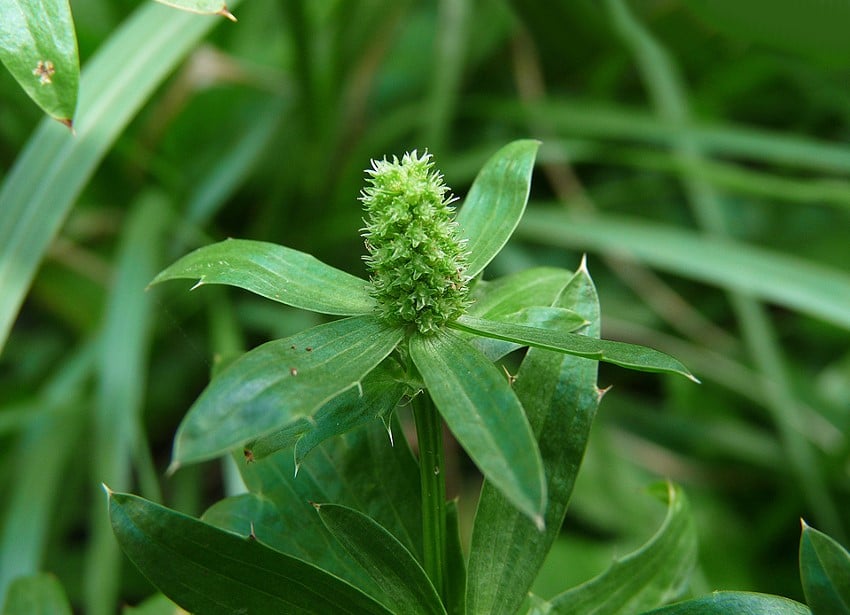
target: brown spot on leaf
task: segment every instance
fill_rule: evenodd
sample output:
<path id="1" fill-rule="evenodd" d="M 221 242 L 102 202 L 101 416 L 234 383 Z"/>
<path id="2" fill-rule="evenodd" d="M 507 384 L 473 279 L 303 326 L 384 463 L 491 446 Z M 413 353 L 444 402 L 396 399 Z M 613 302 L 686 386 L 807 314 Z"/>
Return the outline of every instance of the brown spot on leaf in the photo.
<path id="1" fill-rule="evenodd" d="M 41 85 L 51 84 L 52 80 L 51 78 L 55 73 L 55 69 L 54 64 L 50 61 L 39 60 L 34 70 L 33 68 L 33 75 L 38 77 Z"/>

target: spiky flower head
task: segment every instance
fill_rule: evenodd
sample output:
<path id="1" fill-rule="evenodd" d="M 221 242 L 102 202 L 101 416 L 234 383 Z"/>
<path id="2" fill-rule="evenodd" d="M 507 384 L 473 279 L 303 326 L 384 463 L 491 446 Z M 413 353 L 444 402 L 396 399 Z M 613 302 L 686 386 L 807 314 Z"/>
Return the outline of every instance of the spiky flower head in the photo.
<path id="1" fill-rule="evenodd" d="M 466 255 L 463 243 L 457 236 L 452 204 L 455 200 L 440 173 L 434 170 L 430 154 L 426 152 L 420 156 L 414 151 L 404 155 L 401 160 L 394 156 L 392 160 L 373 160 L 361 198 L 367 214 L 366 225 L 362 232 L 368 253 L 364 258 L 371 272 L 371 292 L 378 304 L 382 317 L 393 324 L 415 325 L 420 332 L 427 333 L 458 317 L 468 305 L 468 290 L 466 276 Z"/>

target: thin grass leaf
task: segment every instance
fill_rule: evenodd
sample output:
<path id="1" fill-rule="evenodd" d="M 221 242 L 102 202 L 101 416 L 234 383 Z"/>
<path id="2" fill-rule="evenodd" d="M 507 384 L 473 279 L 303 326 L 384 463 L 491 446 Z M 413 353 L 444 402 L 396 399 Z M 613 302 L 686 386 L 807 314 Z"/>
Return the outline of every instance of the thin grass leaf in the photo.
<path id="1" fill-rule="evenodd" d="M 240 287 L 272 300 L 291 306 L 326 314 L 347 316 L 373 313 L 375 304 L 367 289 L 367 283 L 361 279 L 325 264 L 308 254 L 273 243 L 238 239 L 230 239 L 198 249 L 184 256 L 156 276 L 151 285 L 174 279 L 187 279 L 198 280 L 193 289 L 205 284 L 223 284 Z"/>
<path id="2" fill-rule="evenodd" d="M 403 330 L 388 327 L 371 316 L 360 316 L 340 320 L 314 327 L 290 337 L 266 343 L 237 359 L 212 380 L 181 423 L 175 439 L 172 467 L 216 457 L 238 446 L 294 423 L 306 433 L 314 413 L 336 396 L 351 388 L 356 388 L 368 373 L 392 352 L 403 337 Z"/>
<path id="3" fill-rule="evenodd" d="M 126 125 L 155 89 L 185 55 L 218 21 L 175 12 L 154 3 L 144 3 L 110 38 L 86 65 L 80 81 L 79 113 L 75 119 L 76 137 L 52 120 L 43 121 L 7 175 L 0 191 L 0 341 L 0 349 L 4 345 L 18 311 L 44 253 L 79 194 L 103 157 Z"/>
<path id="4" fill-rule="evenodd" d="M 4 0 L 0 5 L 0 59 L 24 90 L 49 116 L 71 127 L 76 107 L 80 75 L 78 51 L 74 25 L 68 0 Z"/>
<path id="5" fill-rule="evenodd" d="M 440 331 L 429 336 L 417 335 L 410 339 L 410 355 L 423 379 L 429 394 L 454 435 L 488 480 L 541 529 L 546 498 L 543 470 L 539 451 L 521 405 L 504 375 L 484 356 L 451 331 Z"/>
<path id="6" fill-rule="evenodd" d="M 507 242 L 522 217 L 528 198 L 535 157 L 540 144 L 538 141 L 522 140 L 508 144 L 495 153 L 479 172 L 457 216 L 459 238 L 466 239 L 469 256 L 466 274 L 470 279 L 476 277 L 498 253 Z"/>
<path id="7" fill-rule="evenodd" d="M 449 324 L 450 327 L 473 334 L 556 351 L 614 364 L 641 371 L 680 374 L 692 380 L 697 381 L 687 368 L 674 358 L 655 350 L 642 346 L 606 340 L 599 340 L 576 334 L 554 330 L 463 316 Z"/>
<path id="8" fill-rule="evenodd" d="M 240 612 L 310 614 L 325 612 L 337 613 L 389 615 L 390 611 L 349 584 L 312 565 L 270 549 L 251 537 L 243 538 L 132 495 L 109 492 L 109 509 L 112 526 L 119 543 L 130 559 L 156 587 L 176 603 L 190 612 L 227 615 Z"/>
<path id="9" fill-rule="evenodd" d="M 369 517 L 349 507 L 332 504 L 314 504 L 323 524 L 354 559 L 359 562 L 378 585 L 383 588 L 386 597 L 383 603 L 397 613 L 445 615 L 445 610 L 435 589 L 422 567 L 395 537 Z"/>

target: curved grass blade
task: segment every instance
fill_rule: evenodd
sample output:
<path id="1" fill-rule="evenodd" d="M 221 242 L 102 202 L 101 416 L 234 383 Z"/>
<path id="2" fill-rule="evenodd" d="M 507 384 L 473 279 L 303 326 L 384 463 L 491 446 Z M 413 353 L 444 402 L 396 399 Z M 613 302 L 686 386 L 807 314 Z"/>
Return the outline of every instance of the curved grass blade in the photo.
<path id="1" fill-rule="evenodd" d="M 762 615 L 811 615 L 812 611 L 804 605 L 792 600 L 777 596 L 763 594 L 744 592 L 721 591 L 705 596 L 645 612 L 643 615 L 727 615 L 731 614 Z"/>
<path id="2" fill-rule="evenodd" d="M 0 191 L 0 341 L 2 348 L 41 258 L 75 200 L 102 158 L 123 129 L 154 90 L 193 46 L 218 21 L 200 19 L 188 14 L 176 13 L 156 3 L 145 3 L 110 38 L 86 65 L 80 83 L 79 112 L 75 120 L 76 138 L 52 120 L 43 121 L 7 175 Z"/>
<path id="3" fill-rule="evenodd" d="M 576 334 L 515 324 L 461 316 L 458 320 L 448 324 L 453 328 L 478 335 L 556 351 L 610 363 L 641 371 L 679 374 L 697 382 L 696 378 L 677 360 L 659 351 L 642 346 L 607 340 L 599 340 Z"/>
<path id="4" fill-rule="evenodd" d="M 498 253 L 509 239 L 523 215 L 529 195 L 531 178 L 535 158 L 540 142 L 531 140 L 519 140 L 504 146 L 489 159 L 477 176 L 457 216 L 458 235 L 467 241 L 469 256 L 466 274 L 470 279 L 477 276 Z"/>
<path id="5" fill-rule="evenodd" d="M 24 90 L 48 115 L 70 127 L 72 123 L 77 101 L 80 74 L 77 44 L 74 25 L 68 0 L 3 0 L 0 4 L 0 59 Z"/>
<path id="6" fill-rule="evenodd" d="M 174 279 L 189 279 L 198 280 L 193 289 L 205 284 L 224 284 L 243 288 L 266 298 L 291 306 L 326 314 L 347 316 L 371 313 L 374 309 L 374 301 L 369 294 L 364 280 L 323 263 L 311 255 L 273 243 L 251 240 L 230 239 L 203 247 L 184 256 L 157 275 L 151 285 Z"/>
<path id="7" fill-rule="evenodd" d="M 657 486 L 656 494 L 667 500 L 668 511 L 665 519 L 655 536 L 640 549 L 614 562 L 608 570 L 587 582 L 559 595 L 550 601 L 551 613 L 559 615 L 627 615 L 667 603 L 681 596 L 696 561 L 696 534 L 688 502 L 680 488 L 668 483 Z M 725 612 L 740 612 L 733 609 Z"/>
<path id="8" fill-rule="evenodd" d="M 260 436 L 265 435 L 296 421 L 300 422 L 305 432 L 313 414 L 334 397 L 359 384 L 370 371 L 391 353 L 403 337 L 403 330 L 390 328 L 370 316 L 348 318 L 317 326 L 290 337 L 269 342 L 243 355 L 214 378 L 189 411 L 178 429 L 174 446 L 173 467 L 215 457 Z"/>
<path id="9" fill-rule="evenodd" d="M 546 530 L 541 532 L 512 506 L 488 481 L 483 485 L 475 517 L 470 548 L 467 599 L 470 613 L 515 613 L 532 584 L 561 529 L 600 398 L 597 382 L 598 363 L 588 359 L 532 348 L 527 353 L 516 376 L 514 389 L 522 403 L 538 443 L 546 476 L 548 500 L 545 515 Z M 598 339 L 600 331 L 600 312 L 597 294 L 586 268 L 582 266 L 565 287 L 554 305 L 570 306 L 590 322 L 582 334 Z"/>
<path id="10" fill-rule="evenodd" d="M 123 550 L 148 579 L 169 598 L 188 611 L 208 614 L 257 613 L 339 613 L 388 615 L 390 611 L 346 582 L 314 566 L 266 547 L 252 537 L 243 538 L 132 495 L 109 492 L 110 518 L 114 532 Z"/>
<path id="11" fill-rule="evenodd" d="M 445 610 L 435 589 L 422 567 L 405 547 L 391 534 L 372 519 L 355 509 L 335 504 L 314 504 L 323 524 L 352 557 L 361 564 L 376 583 L 383 589 L 386 596 L 384 604 L 397 613 L 445 615 Z"/>
<path id="12" fill-rule="evenodd" d="M 220 15 L 234 22 L 237 21 L 234 15 L 228 10 L 227 6 L 223 0 L 156 0 L 165 5 L 192 13 L 207 15 Z"/>
<path id="13" fill-rule="evenodd" d="M 428 336 L 416 335 L 410 339 L 410 355 L 423 379 L 429 394 L 454 435 L 488 480 L 505 495 L 514 506 L 527 515 L 542 529 L 546 497 L 544 477 L 540 454 L 522 407 L 504 375 L 483 355 L 450 331 L 440 331 Z"/>
<path id="14" fill-rule="evenodd" d="M 57 578 L 51 574 L 41 573 L 30 576 L 17 578 L 11 585 L 1 611 L 3 615 L 72 615 L 72 611 L 64 590 Z"/>
<path id="15" fill-rule="evenodd" d="M 806 600 L 814 615 L 850 615 L 850 553 L 831 537 L 803 523 L 799 557 L 800 575 Z"/>

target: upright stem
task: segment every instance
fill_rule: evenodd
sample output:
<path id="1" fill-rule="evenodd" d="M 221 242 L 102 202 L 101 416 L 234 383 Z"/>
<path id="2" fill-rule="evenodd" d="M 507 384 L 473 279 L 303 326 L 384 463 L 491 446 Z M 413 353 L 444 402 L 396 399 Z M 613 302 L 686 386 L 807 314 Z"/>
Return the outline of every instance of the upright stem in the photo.
<path id="1" fill-rule="evenodd" d="M 414 397 L 414 414 L 418 441 L 422 503 L 423 548 L 425 570 L 431 579 L 439 595 L 445 600 L 445 589 L 447 585 L 446 548 L 446 505 L 444 467 L 444 459 L 441 418 L 428 394 L 424 392 Z"/>

